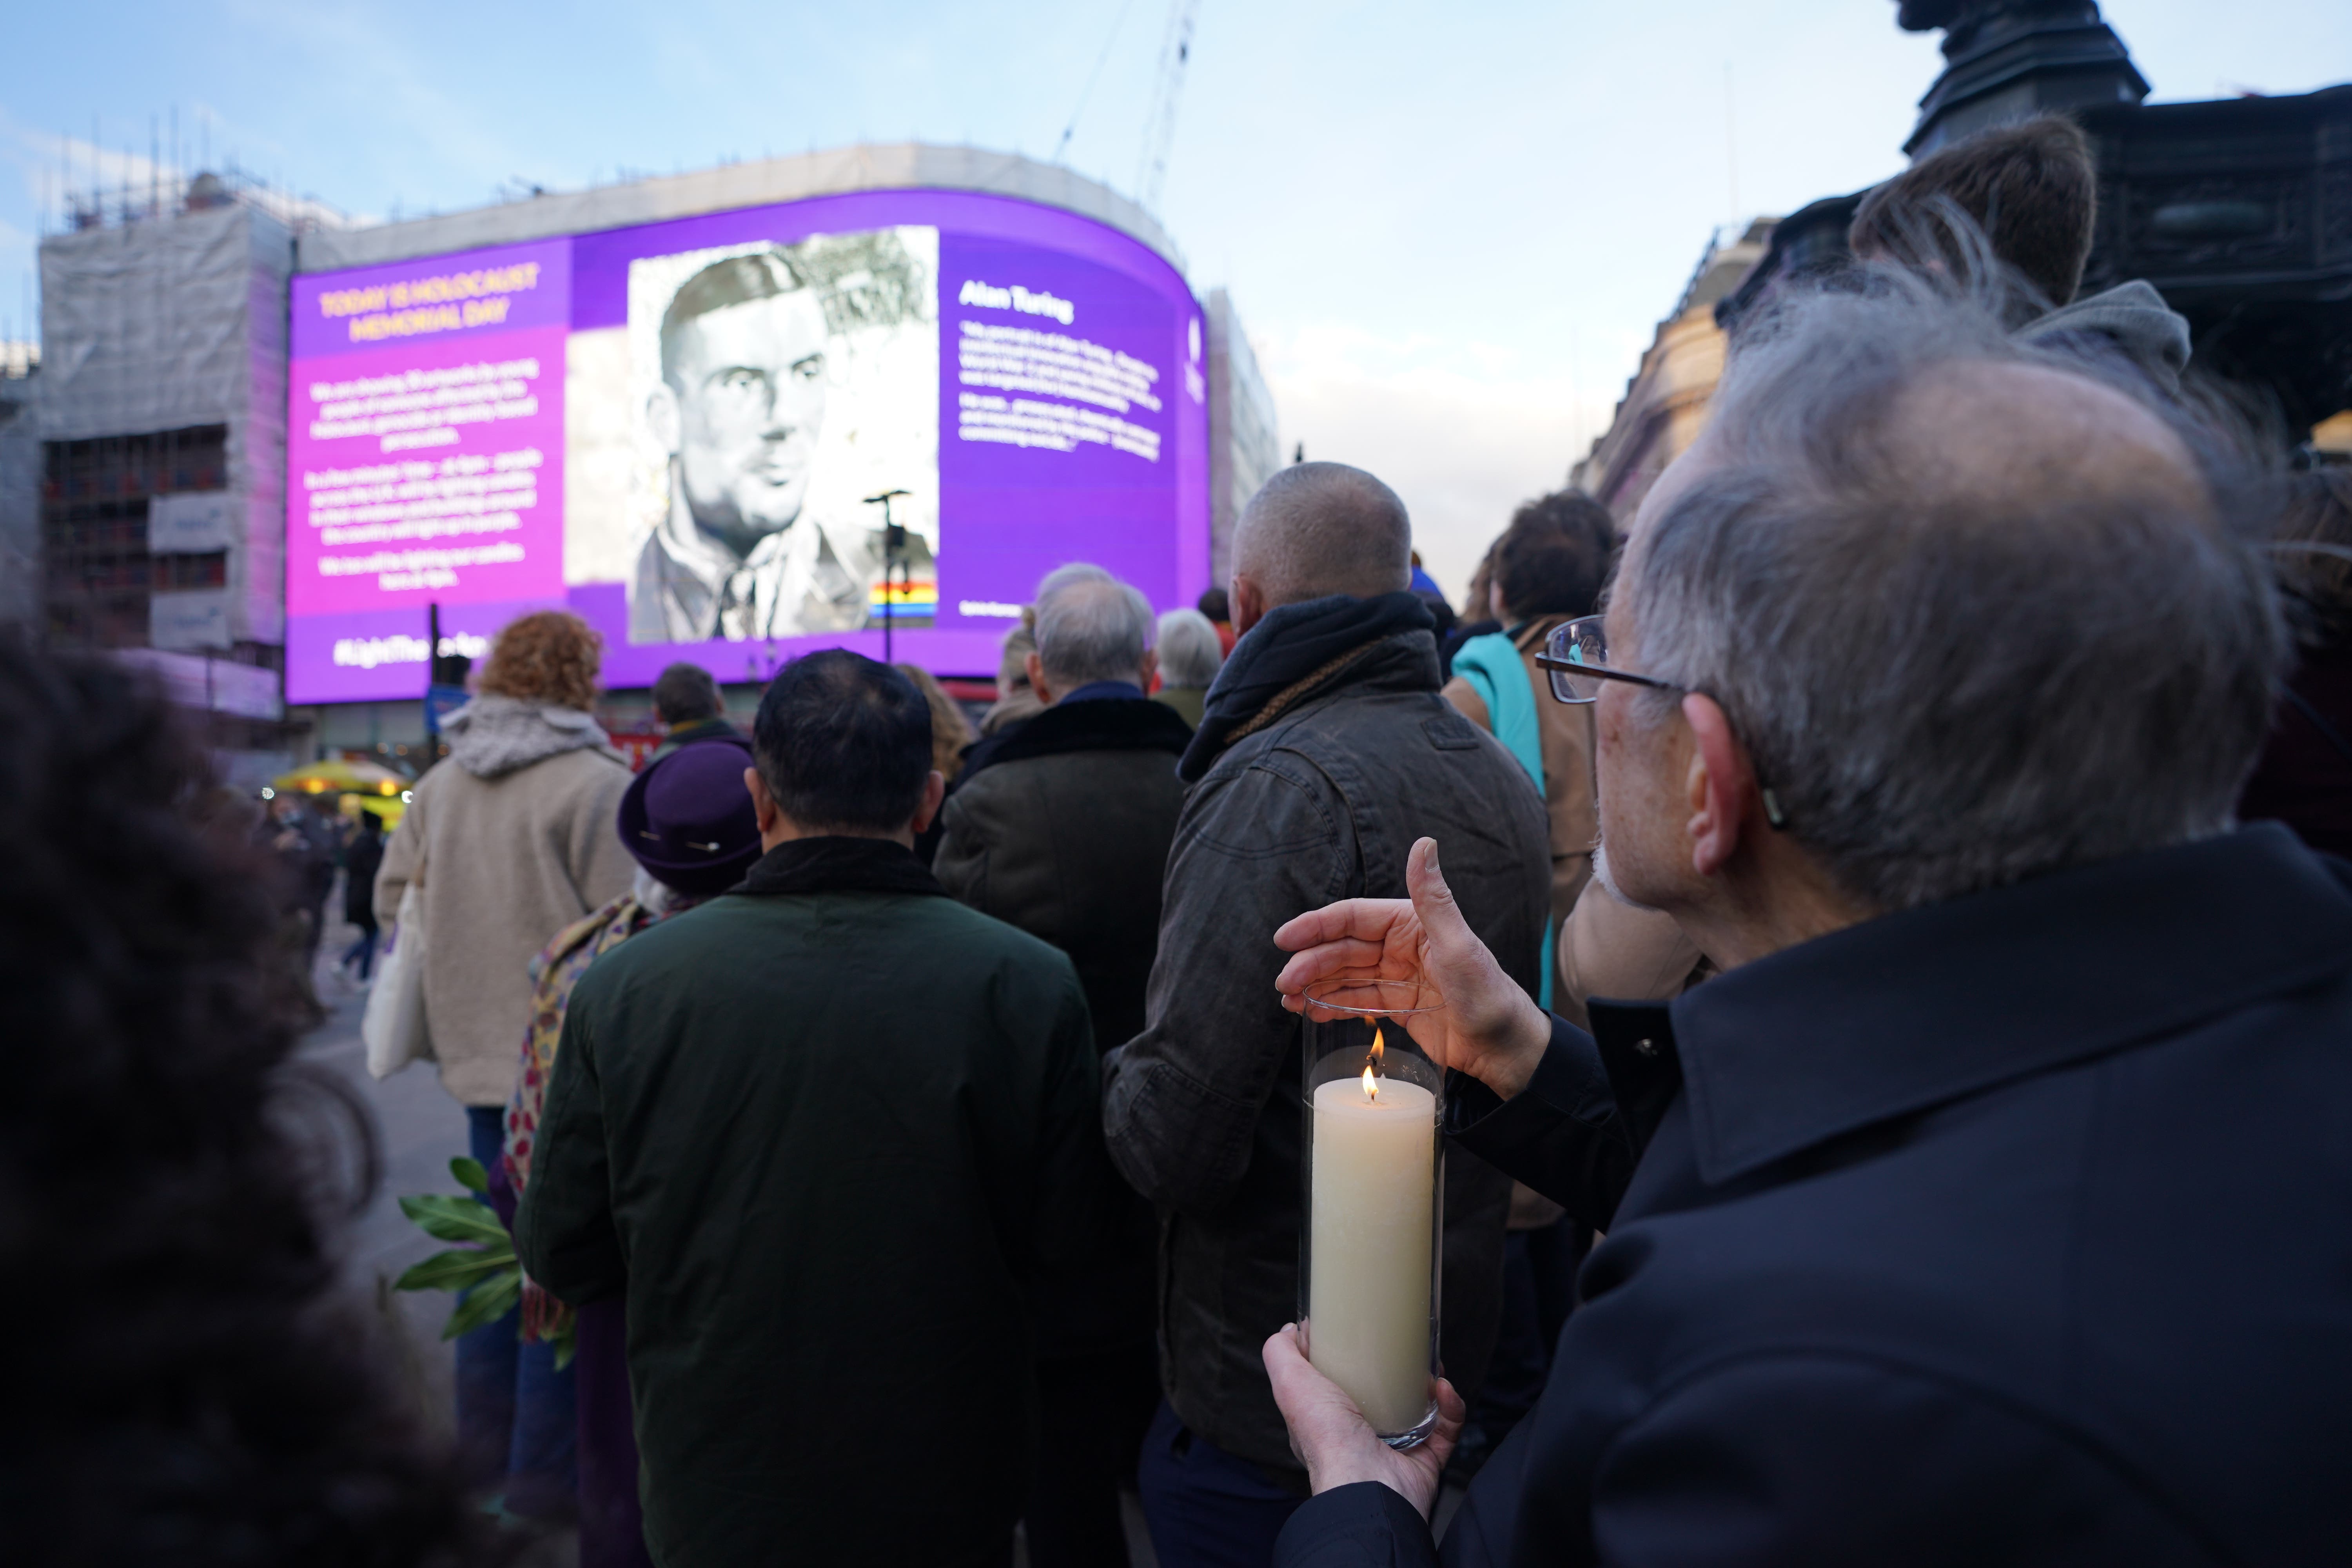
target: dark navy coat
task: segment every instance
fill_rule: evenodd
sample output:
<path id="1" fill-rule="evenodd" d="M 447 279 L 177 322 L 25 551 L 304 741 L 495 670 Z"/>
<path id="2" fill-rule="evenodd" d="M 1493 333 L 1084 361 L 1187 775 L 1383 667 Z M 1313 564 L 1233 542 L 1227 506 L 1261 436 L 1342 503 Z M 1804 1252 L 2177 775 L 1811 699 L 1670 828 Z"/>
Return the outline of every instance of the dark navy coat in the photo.
<path id="1" fill-rule="evenodd" d="M 1507 1103 L 1460 1081 L 1449 1114 L 1458 1141 L 1604 1228 L 1542 1401 L 1478 1476 L 1442 1552 L 1454 1564 L 2352 1563 L 2352 871 L 2269 824 L 1869 921 L 1732 971 L 1664 1006 L 1594 1005 L 1596 1040 L 1561 1025 L 1529 1089 Z M 1287 1568 L 1438 1562 L 1415 1510 L 1381 1486 L 1330 1490 L 1294 1516 L 1276 1557 Z"/>

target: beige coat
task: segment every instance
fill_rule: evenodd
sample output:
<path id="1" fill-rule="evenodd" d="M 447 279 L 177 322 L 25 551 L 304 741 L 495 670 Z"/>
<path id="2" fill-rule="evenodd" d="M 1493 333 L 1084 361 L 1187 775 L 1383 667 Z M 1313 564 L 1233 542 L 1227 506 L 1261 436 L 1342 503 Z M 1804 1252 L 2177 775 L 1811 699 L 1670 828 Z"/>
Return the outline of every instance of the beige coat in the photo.
<path id="1" fill-rule="evenodd" d="M 389 926 L 409 881 L 419 882 L 428 938 L 425 994 L 427 1023 L 445 1089 L 467 1106 L 505 1106 L 515 1085 L 532 994 L 527 966 L 545 943 L 568 925 L 630 888 L 635 866 L 614 831 L 618 804 L 631 779 L 630 769 L 585 715 L 482 698 L 461 713 L 504 704 L 501 726 L 464 725 L 452 714 L 453 757 L 426 773 L 385 851 L 374 892 L 379 920 Z"/>

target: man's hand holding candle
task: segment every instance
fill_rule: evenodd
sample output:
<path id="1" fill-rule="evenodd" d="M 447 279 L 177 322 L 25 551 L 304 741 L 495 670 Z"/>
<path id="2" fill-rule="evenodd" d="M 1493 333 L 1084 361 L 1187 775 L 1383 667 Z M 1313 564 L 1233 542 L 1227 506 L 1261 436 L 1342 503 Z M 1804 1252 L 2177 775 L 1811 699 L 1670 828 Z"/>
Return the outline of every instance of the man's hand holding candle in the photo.
<path id="1" fill-rule="evenodd" d="M 1290 1323 L 1269 1338 L 1262 1351 L 1275 1395 L 1291 1434 L 1293 1449 L 1308 1471 L 1310 1488 L 1316 1494 L 1359 1481 L 1378 1481 L 1402 1495 L 1427 1518 L 1438 1491 L 1442 1471 L 1459 1437 L 1466 1416 L 1465 1403 L 1450 1383 L 1440 1379 L 1437 1387 L 1438 1419 L 1428 1439 L 1402 1452 L 1384 1445 L 1357 1405 L 1308 1361 L 1297 1325 Z"/>
<path id="2" fill-rule="evenodd" d="M 1441 1067 L 1469 1073 L 1507 1099 L 1526 1086 L 1551 1037 L 1548 1016 L 1507 975 L 1468 926 L 1442 876 L 1435 841 L 1423 837 L 1412 848 L 1406 871 L 1410 900 L 1350 899 L 1295 918 L 1275 933 L 1276 945 L 1293 954 L 1276 982 L 1287 1011 L 1310 1013 L 1307 989 L 1321 981 L 1353 980 L 1401 983 L 1417 987 L 1425 1010 L 1396 1015 L 1386 1023 L 1406 1027 L 1422 1051 Z M 1427 1516 L 1465 1417 L 1464 1403 L 1449 1383 L 1437 1384 L 1438 1421 L 1427 1442 L 1401 1452 L 1384 1444 L 1354 1400 L 1309 1362 L 1297 1325 L 1288 1325 L 1267 1340 L 1263 1352 L 1273 1391 L 1315 1492 L 1369 1479 L 1391 1487 Z"/>
<path id="3" fill-rule="evenodd" d="M 1524 1087 L 1549 1043 L 1551 1029 L 1545 1014 L 1508 976 L 1468 926 L 1442 876 L 1435 841 L 1423 837 L 1413 845 L 1406 866 L 1410 900 L 1347 900 L 1294 918 L 1274 933 L 1276 945 L 1294 954 L 1276 981 L 1286 1010 L 1306 1013 L 1311 1005 L 1303 994 L 1313 984 L 1339 977 L 1417 984 L 1435 1007 L 1398 1018 L 1425 1055 L 1440 1066 L 1468 1073 L 1507 1100 Z"/>

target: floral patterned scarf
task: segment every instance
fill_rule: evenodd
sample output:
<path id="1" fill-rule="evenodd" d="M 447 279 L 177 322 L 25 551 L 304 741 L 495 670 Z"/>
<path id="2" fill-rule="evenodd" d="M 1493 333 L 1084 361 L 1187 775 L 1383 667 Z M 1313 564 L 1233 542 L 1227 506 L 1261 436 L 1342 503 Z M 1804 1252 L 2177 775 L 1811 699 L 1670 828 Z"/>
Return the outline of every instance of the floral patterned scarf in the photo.
<path id="1" fill-rule="evenodd" d="M 532 1005 L 523 1043 L 520 1070 L 505 1118 L 503 1163 L 508 1180 L 519 1196 L 527 1184 L 539 1124 L 569 1001 L 578 983 L 597 957 L 658 921 L 702 900 L 670 892 L 668 900 L 657 910 L 639 895 L 647 889 L 625 893 L 564 929 L 531 961 Z"/>

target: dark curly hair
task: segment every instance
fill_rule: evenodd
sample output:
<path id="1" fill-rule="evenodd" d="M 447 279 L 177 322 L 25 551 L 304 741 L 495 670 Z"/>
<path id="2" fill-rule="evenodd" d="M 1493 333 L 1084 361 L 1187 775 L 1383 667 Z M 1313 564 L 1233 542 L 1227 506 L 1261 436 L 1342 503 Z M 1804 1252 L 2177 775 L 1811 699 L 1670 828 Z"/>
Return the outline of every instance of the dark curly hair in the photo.
<path id="1" fill-rule="evenodd" d="M 49 657 L 0 637 L 0 905 L 8 914 L 0 951 L 0 1268 L 12 1305 L 0 1358 L 8 1416 L 0 1428 L 0 1560 L 18 1568 L 101 1565 L 466 1564 L 490 1553 L 450 1463 L 429 1444 L 377 1373 L 368 1322 L 338 1291 L 333 1232 L 373 1185 L 375 1156 L 366 1114 L 347 1091 L 292 1063 L 291 990 L 275 953 L 275 892 L 246 803 L 210 785 L 200 752 L 182 738 L 159 693 L 116 665 Z"/>
<path id="2" fill-rule="evenodd" d="M 1583 616 L 1593 613 L 1618 542 L 1612 516 L 1601 503 L 1581 492 L 1562 489 L 1521 505 L 1491 555 L 1491 580 L 1514 620 L 1520 622 L 1552 615 Z"/>

